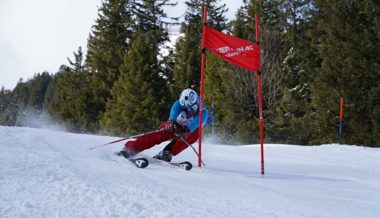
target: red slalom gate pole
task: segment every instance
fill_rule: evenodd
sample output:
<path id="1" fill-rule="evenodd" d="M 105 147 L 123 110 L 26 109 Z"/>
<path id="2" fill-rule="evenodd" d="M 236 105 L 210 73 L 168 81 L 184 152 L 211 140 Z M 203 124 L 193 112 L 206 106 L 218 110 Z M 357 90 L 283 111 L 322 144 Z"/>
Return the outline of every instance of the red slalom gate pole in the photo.
<path id="1" fill-rule="evenodd" d="M 258 88 L 259 106 L 259 119 L 260 137 L 261 156 L 261 174 L 263 175 L 265 174 L 264 165 L 264 124 L 263 120 L 262 103 L 262 92 L 261 72 L 258 72 Z"/>
<path id="2" fill-rule="evenodd" d="M 342 144 L 342 126 L 343 112 L 343 108 L 344 100 L 342 96 L 340 99 L 340 120 L 339 127 L 338 140 L 339 144 Z"/>
<path id="3" fill-rule="evenodd" d="M 203 112 L 202 114 L 203 106 L 204 86 L 204 74 L 206 59 L 206 52 L 204 44 L 205 31 L 203 29 L 202 36 L 202 52 L 201 67 L 201 71 L 200 90 L 200 95 L 199 114 L 199 137 L 198 142 L 199 140 L 198 157 L 198 167 L 201 167 L 202 165 L 202 128 Z M 208 10 L 207 5 L 204 5 L 203 24 L 204 26 L 207 25 L 207 12 Z"/>
<path id="4" fill-rule="evenodd" d="M 262 102 L 262 84 L 261 73 L 261 69 L 260 70 L 258 73 L 258 97 L 259 103 L 258 101 L 259 107 L 259 118 L 260 138 L 261 158 L 261 174 L 263 175 L 265 174 L 264 165 L 264 123 L 263 119 Z M 259 28 L 259 15 L 260 14 L 256 13 L 255 18 L 256 42 L 259 46 L 260 43 Z M 260 63 L 260 69 L 261 67 L 261 65 Z"/>

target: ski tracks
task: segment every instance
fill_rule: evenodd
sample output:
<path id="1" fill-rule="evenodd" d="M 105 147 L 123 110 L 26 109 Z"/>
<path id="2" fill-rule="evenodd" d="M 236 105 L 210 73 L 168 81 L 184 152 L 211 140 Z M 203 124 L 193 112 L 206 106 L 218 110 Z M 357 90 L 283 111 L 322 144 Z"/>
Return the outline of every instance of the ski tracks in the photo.
<path id="1" fill-rule="evenodd" d="M 78 156 L 71 156 L 63 155 L 65 148 L 54 144 L 49 144 L 47 139 L 38 135 L 20 135 L 21 137 L 11 142 L 5 142 L 1 144 L 1 153 L 9 155 L 0 156 L 1 177 L 0 181 L 0 217 L 126 217 L 126 213 L 132 215 L 138 215 L 144 208 L 130 199 L 143 196 L 147 194 L 138 189 L 126 189 L 122 181 L 115 179 L 114 173 L 111 179 L 107 179 L 107 174 L 96 168 L 96 166 L 113 163 L 101 160 L 93 166 L 90 160 L 79 160 Z"/>
<path id="2" fill-rule="evenodd" d="M 169 200 L 172 191 L 170 185 L 163 188 L 157 188 L 157 180 L 151 176 L 152 171 L 137 169 L 126 160 L 121 160 L 116 163 L 107 155 L 113 153 L 106 150 L 90 153 L 72 145 L 69 138 L 67 146 L 61 141 L 48 137 L 50 135 L 32 134 L 28 130 L 27 133 L 17 132 L 17 138 L 0 143 L 0 217 L 26 217 L 30 218 L 51 217 L 144 217 L 174 217 L 181 214 L 185 208 L 181 207 L 187 201 L 175 189 L 178 201 L 175 211 L 171 209 L 173 202 Z M 156 172 L 159 178 L 162 172 Z M 77 142 L 79 144 L 86 144 L 86 142 Z"/>

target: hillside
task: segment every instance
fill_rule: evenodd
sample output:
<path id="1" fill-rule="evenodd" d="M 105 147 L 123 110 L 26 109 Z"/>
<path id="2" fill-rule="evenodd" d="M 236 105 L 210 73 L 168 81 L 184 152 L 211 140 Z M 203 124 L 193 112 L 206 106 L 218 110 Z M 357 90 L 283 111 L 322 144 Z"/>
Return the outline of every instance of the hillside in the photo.
<path id="1" fill-rule="evenodd" d="M 380 150 L 355 146 L 327 145 L 306 147 L 287 145 L 265 145 L 266 175 L 260 176 L 260 149 L 258 145 L 235 146 L 204 144 L 204 161 L 208 167 L 200 168 L 194 167 L 192 172 L 153 163 L 145 169 L 137 169 L 127 161 L 111 154 L 122 147 L 122 143 L 89 151 L 88 147 L 111 141 L 117 139 L 112 137 L 74 134 L 56 131 L 28 128 L 0 127 L 0 217 L 26 217 L 30 218 L 73 217 L 146 217 L 165 218 L 194 217 L 213 218 L 217 217 L 298 218 L 312 217 L 319 218 L 376 218 L 380 213 Z M 189 160 L 196 166 L 197 159 L 192 150 L 188 149 L 173 160 Z M 164 144 L 142 153 L 143 156 L 152 156 L 158 152 Z"/>

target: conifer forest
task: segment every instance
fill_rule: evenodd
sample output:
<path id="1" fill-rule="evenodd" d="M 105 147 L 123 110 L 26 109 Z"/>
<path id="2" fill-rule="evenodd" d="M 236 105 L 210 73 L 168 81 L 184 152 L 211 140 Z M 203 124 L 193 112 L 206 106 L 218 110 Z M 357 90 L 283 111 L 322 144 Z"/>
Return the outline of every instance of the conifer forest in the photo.
<path id="1" fill-rule="evenodd" d="M 342 127 L 343 131 L 342 140 L 344 144 L 380 147 L 380 0 L 246 0 L 233 19 L 226 19 L 227 6 L 220 0 L 187 0 L 182 20 L 170 17 L 165 12 L 164 7 L 175 7 L 177 0 L 103 0 L 91 30 L 88 34 L 86 49 L 79 47 L 59 68 L 58 72 L 35 72 L 34 78 L 20 79 L 15 89 L 0 88 L 0 126 L 22 126 L 29 116 L 47 116 L 59 123 L 64 123 L 69 131 L 126 136 L 152 131 L 168 118 L 171 106 L 184 88 L 192 88 L 199 93 L 202 46 L 203 5 L 208 4 L 208 26 L 237 37 L 255 42 L 255 14 L 260 14 L 260 37 L 263 93 L 263 109 L 265 132 L 265 142 L 310 145 L 337 143 L 340 117 L 340 99 L 344 98 Z M 207 59 L 205 67 L 205 102 L 208 109 L 214 106 L 214 129 L 220 140 L 226 144 L 259 143 L 259 133 L 257 73 L 233 65 L 206 51 Z M 174 33 L 178 35 L 175 41 L 168 41 Z M 206 135 L 212 128 L 206 127 Z"/>

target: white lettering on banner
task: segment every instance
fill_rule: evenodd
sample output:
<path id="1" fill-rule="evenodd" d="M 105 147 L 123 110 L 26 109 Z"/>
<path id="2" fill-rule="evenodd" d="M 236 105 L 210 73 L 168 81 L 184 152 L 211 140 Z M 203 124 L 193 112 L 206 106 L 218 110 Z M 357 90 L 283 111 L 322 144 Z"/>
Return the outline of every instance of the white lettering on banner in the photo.
<path id="1" fill-rule="evenodd" d="M 252 45 L 247 46 L 245 47 L 245 51 L 253 51 L 254 50 Z"/>
<path id="2" fill-rule="evenodd" d="M 230 51 L 232 49 L 228 46 L 224 46 L 226 47 L 217 48 L 217 50 L 220 51 L 218 52 L 223 54 Z"/>
<path id="3" fill-rule="evenodd" d="M 232 52 L 234 53 L 229 53 L 226 55 L 224 56 L 228 57 L 232 57 L 240 54 L 240 52 Z"/>
<path id="4" fill-rule="evenodd" d="M 244 48 L 242 47 L 235 49 L 238 51 L 236 52 L 242 53 L 240 52 L 244 52 Z"/>
<path id="5" fill-rule="evenodd" d="M 248 51 L 253 51 L 254 49 L 255 48 L 251 45 L 246 45 L 248 46 L 236 48 L 232 48 L 228 46 L 221 47 L 216 49 L 220 54 L 223 54 L 227 57 L 232 57 L 240 54 L 241 53 Z M 225 54 L 226 53 L 228 54 Z"/>

